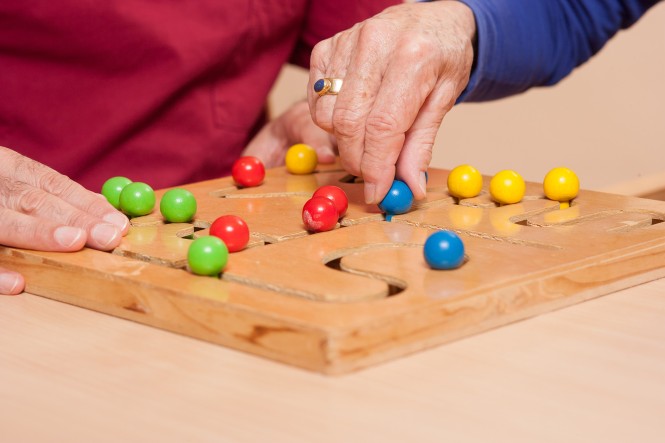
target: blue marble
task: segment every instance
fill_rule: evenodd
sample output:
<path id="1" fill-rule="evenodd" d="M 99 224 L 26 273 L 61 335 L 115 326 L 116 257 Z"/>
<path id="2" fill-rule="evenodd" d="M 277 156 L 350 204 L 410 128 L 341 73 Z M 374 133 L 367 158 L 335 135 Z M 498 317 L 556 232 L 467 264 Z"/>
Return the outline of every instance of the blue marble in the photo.
<path id="1" fill-rule="evenodd" d="M 438 270 L 448 270 L 458 268 L 464 262 L 465 252 L 464 244 L 459 236 L 455 232 L 443 230 L 434 233 L 429 236 L 425 243 L 423 251 L 425 260 L 431 268 Z"/>
<path id="2" fill-rule="evenodd" d="M 320 79 L 316 81 L 313 86 L 314 91 L 318 93 L 319 92 L 324 89 L 325 83 L 324 79 Z"/>
<path id="3" fill-rule="evenodd" d="M 389 220 L 390 216 L 405 213 L 409 211 L 413 203 L 414 198 L 412 193 L 408 186 L 402 181 L 395 179 L 388 193 L 378 205 L 381 211 L 387 214 L 387 220 Z"/>

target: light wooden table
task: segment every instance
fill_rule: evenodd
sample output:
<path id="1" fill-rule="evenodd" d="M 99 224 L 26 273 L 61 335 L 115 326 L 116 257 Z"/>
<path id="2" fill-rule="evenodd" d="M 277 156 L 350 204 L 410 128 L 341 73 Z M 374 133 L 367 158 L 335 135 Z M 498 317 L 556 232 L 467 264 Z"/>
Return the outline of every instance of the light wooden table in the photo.
<path id="1" fill-rule="evenodd" d="M 440 347 L 348 376 L 329 378 L 192 339 L 27 294 L 0 298 L 0 442 L 225 442 L 382 442 L 503 441 L 630 442 L 665 441 L 665 280 L 660 280 Z"/>

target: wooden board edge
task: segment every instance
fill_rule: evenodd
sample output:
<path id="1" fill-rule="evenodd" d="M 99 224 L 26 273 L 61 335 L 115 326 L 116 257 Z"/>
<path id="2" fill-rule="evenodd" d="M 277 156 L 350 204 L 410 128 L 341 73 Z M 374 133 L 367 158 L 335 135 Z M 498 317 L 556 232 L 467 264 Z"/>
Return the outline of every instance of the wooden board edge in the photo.
<path id="1" fill-rule="evenodd" d="M 268 312 L 261 312 L 221 300 L 193 296 L 177 289 L 170 289 L 137 279 L 117 279 L 93 268 L 60 263 L 53 263 L 36 252 L 0 247 L 0 266 L 19 272 L 26 278 L 26 292 L 87 309 L 202 340 L 316 372 L 324 372 L 328 363 L 325 358 L 329 335 L 324 329 L 291 321 L 287 323 Z M 180 270 L 147 264 L 165 275 Z M 114 256 L 117 260 L 129 260 L 123 257 Z"/>
<path id="2" fill-rule="evenodd" d="M 575 270 L 566 269 L 545 279 L 539 276 L 517 285 L 511 285 L 473 297 L 474 308 L 469 308 L 469 298 L 456 303 L 434 300 L 409 312 L 346 328 L 318 328 L 314 325 L 286 324 L 268 313 L 245 309 L 233 304 L 192 296 L 185 292 L 166 289 L 138 279 L 123 279 L 121 285 L 89 263 L 89 268 L 58 263 L 57 273 L 66 277 L 64 287 L 54 286 L 54 265 L 38 253 L 0 247 L 0 265 L 23 273 L 29 283 L 28 292 L 224 346 L 326 375 L 343 375 L 452 341 L 660 278 L 665 277 L 665 245 L 657 244 L 646 250 L 628 251 L 597 263 L 591 261 Z M 181 271 L 148 264 L 169 273 Z M 116 295 L 119 290 L 132 292 L 123 298 Z M 215 327 L 218 322 L 224 322 L 224 328 Z M 114 297 L 103 298 L 107 292 Z"/>
<path id="3" fill-rule="evenodd" d="M 478 334 L 502 326 L 573 305 L 665 277 L 665 244 L 653 246 L 647 256 L 643 251 L 633 252 L 598 263 L 590 263 L 574 271 L 563 271 L 543 279 L 539 277 L 523 285 L 512 285 L 490 293 L 480 293 L 474 297 L 475 309 L 469 309 L 469 299 L 464 299 L 456 303 L 438 303 L 434 301 L 430 306 L 423 306 L 406 316 L 385 320 L 380 324 L 369 325 L 366 329 L 350 331 L 331 343 L 330 354 L 326 359 L 330 363 L 324 372 L 329 375 L 343 375 L 463 338 Z M 520 304 L 517 300 L 535 300 L 533 296 L 525 296 L 525 293 L 548 293 L 549 301 L 535 302 L 529 305 Z M 473 324 L 468 327 L 459 327 L 465 324 Z M 382 341 L 377 341 L 376 337 L 383 337 Z M 624 272 L 617 276 L 616 270 Z M 589 282 L 590 275 L 595 277 Z M 357 345 L 365 342 L 365 346 Z M 469 321 L 470 315 L 474 321 Z"/>

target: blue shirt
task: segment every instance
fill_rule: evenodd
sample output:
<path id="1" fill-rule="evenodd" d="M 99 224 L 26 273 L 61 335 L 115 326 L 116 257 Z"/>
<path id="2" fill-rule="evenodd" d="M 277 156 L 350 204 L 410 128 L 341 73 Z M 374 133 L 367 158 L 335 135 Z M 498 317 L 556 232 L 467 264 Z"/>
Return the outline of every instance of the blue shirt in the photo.
<path id="1" fill-rule="evenodd" d="M 475 15 L 478 39 L 475 65 L 468 86 L 457 101 L 480 101 L 496 99 L 522 92 L 533 86 L 552 85 L 560 80 L 602 48 L 605 43 L 620 30 L 631 25 L 659 0 L 459 0 L 471 8 Z"/>

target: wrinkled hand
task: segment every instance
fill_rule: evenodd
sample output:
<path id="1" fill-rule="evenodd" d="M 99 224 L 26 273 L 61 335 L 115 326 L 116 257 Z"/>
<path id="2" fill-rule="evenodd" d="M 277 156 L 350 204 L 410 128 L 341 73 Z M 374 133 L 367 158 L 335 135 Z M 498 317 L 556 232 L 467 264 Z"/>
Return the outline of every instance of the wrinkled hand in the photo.
<path id="1" fill-rule="evenodd" d="M 304 143 L 313 147 L 317 152 L 319 163 L 330 163 L 334 162 L 336 144 L 332 136 L 314 124 L 306 100 L 297 103 L 277 118 L 267 123 L 248 145 L 243 154 L 259 158 L 266 167 L 271 167 L 284 165 L 285 155 L 289 147 L 297 143 Z"/>
<path id="2" fill-rule="evenodd" d="M 0 147 L 0 245 L 45 251 L 77 251 L 85 245 L 100 250 L 109 250 L 115 248 L 129 229 L 129 220 L 109 204 L 103 196 L 89 191 L 68 178 L 45 166 L 4 147 Z M 0 294 L 18 294 L 24 289 L 25 283 L 22 275 L 0 267 Z"/>
<path id="3" fill-rule="evenodd" d="M 342 164 L 349 173 L 363 177 L 365 182 L 365 199 L 368 204 L 379 203 L 387 193 L 395 176 L 405 181 L 418 199 L 425 197 L 425 172 L 431 160 L 432 148 L 437 131 L 445 114 L 450 110 L 468 82 L 473 61 L 473 40 L 475 36 L 475 23 L 472 11 L 465 5 L 456 1 L 445 0 L 428 3 L 404 4 L 393 7 L 315 46 L 311 59 L 308 99 L 313 120 L 322 128 L 336 136 Z M 318 96 L 313 90 L 314 81 L 323 77 L 342 78 L 344 82 L 338 95 Z"/>

